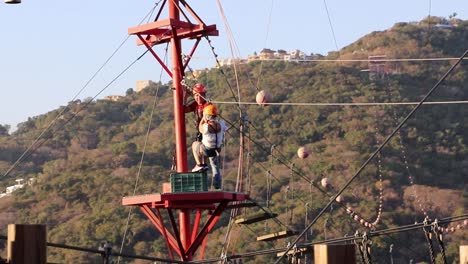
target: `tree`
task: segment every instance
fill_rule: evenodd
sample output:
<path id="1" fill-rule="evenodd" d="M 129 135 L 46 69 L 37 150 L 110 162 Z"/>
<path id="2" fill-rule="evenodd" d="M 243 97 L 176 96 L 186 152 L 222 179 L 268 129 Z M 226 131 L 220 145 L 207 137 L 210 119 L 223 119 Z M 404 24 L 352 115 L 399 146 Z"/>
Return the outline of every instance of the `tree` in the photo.
<path id="1" fill-rule="evenodd" d="M 129 96 L 133 94 L 134 94 L 134 92 L 133 88 L 128 88 L 126 91 L 126 95 Z"/>
<path id="2" fill-rule="evenodd" d="M 6 125 L 1 125 L 0 123 L 0 136 L 7 136 L 9 135 L 10 125 L 4 124 Z"/>

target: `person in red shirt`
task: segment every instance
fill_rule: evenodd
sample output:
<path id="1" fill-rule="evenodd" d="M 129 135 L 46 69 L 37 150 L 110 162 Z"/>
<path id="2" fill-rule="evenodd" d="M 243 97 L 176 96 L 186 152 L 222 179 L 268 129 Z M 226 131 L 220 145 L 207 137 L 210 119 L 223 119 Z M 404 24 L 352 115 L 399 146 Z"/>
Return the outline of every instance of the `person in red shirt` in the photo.
<path id="1" fill-rule="evenodd" d="M 198 83 L 193 86 L 192 91 L 192 96 L 194 97 L 194 101 L 191 103 L 185 106 L 185 113 L 187 113 L 194 112 L 195 116 L 195 127 L 197 131 L 195 141 L 201 142 L 202 140 L 202 135 L 198 130 L 199 124 L 203 117 L 203 110 L 206 106 L 212 104 L 209 102 L 207 102 L 206 97 L 206 90 L 203 84 Z"/>

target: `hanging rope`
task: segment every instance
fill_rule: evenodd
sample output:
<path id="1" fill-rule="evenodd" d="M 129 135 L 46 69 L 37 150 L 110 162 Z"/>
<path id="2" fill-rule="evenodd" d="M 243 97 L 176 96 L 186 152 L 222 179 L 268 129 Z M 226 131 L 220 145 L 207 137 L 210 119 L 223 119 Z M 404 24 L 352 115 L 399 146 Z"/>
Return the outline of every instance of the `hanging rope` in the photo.
<path id="1" fill-rule="evenodd" d="M 408 177 L 409 183 L 410 183 L 415 200 L 421 212 L 423 213 L 424 217 L 430 219 L 429 215 L 425 209 L 419 196 L 415 186 L 414 178 L 411 173 L 409 164 L 406 152 L 406 146 L 404 142 L 404 136 L 402 131 L 398 131 L 397 137 L 401 148 L 401 154 Z M 390 86 L 389 77 L 387 76 L 385 80 L 387 84 L 387 91 L 389 99 L 392 98 L 398 98 L 400 99 L 399 95 L 394 93 L 394 90 L 398 90 Z M 395 108 L 391 113 L 395 124 L 398 124 L 398 119 L 397 114 Z"/>
<path id="2" fill-rule="evenodd" d="M 393 248 L 394 244 L 391 244 L 389 248 L 390 260 L 390 264 L 393 264 L 394 263 L 393 258 Z"/>
<path id="3" fill-rule="evenodd" d="M 423 229 L 427 243 L 429 251 L 430 256 L 431 264 L 435 264 L 435 258 L 433 246 L 432 241 L 431 227 L 427 218 L 424 221 L 424 225 L 422 229 Z"/>
<path id="4" fill-rule="evenodd" d="M 439 230 L 438 221 L 436 218 L 432 226 L 432 231 L 436 238 L 439 246 L 440 251 L 443 257 L 443 263 L 446 264 L 447 264 L 447 261 L 445 252 L 445 248 L 443 240 L 443 235 Z"/>
<path id="5" fill-rule="evenodd" d="M 294 186 L 294 163 L 291 163 L 290 180 L 290 185 L 289 183 L 290 189 L 289 187 L 290 195 L 290 196 L 286 202 L 288 203 L 288 208 L 290 212 L 288 224 L 289 227 L 291 227 L 293 222 L 294 210 L 294 205 L 293 207 L 294 199 L 295 195 L 294 194 L 295 189 Z"/>
<path id="6" fill-rule="evenodd" d="M 272 190 L 272 178 L 273 172 L 272 174 L 274 162 L 274 153 L 275 145 L 272 145 L 270 149 L 270 167 L 267 173 L 267 183 L 266 202 L 266 207 L 269 208 L 269 206 Z"/>
<path id="7" fill-rule="evenodd" d="M 362 246 L 362 243 L 359 243 L 358 240 L 359 238 L 360 240 L 359 231 L 356 231 L 354 236 L 355 236 L 354 242 L 355 246 L 357 249 L 361 258 L 362 263 L 366 264 L 366 261 Z"/>
<path id="8" fill-rule="evenodd" d="M 377 171 L 379 184 L 378 188 L 379 194 L 378 207 L 376 217 L 374 221 L 370 222 L 365 221 L 364 225 L 369 228 L 375 228 L 375 227 L 379 222 L 382 214 L 383 202 L 383 186 L 382 165 L 382 154 L 383 153 L 379 152 L 376 157 L 377 159 Z M 375 121 L 373 126 L 376 143 L 377 146 L 380 145 L 380 141 L 379 136 L 380 136 L 379 129 L 377 125 L 378 120 L 380 120 L 378 113 L 377 108 L 374 108 L 374 115 Z M 374 100 L 376 99 L 374 96 Z"/>
<path id="9" fill-rule="evenodd" d="M 361 242 L 362 244 L 362 250 L 364 254 L 363 253 L 366 262 L 364 263 L 368 264 L 372 264 L 371 249 L 372 242 L 368 237 L 367 233 L 363 233 L 363 238 Z"/>

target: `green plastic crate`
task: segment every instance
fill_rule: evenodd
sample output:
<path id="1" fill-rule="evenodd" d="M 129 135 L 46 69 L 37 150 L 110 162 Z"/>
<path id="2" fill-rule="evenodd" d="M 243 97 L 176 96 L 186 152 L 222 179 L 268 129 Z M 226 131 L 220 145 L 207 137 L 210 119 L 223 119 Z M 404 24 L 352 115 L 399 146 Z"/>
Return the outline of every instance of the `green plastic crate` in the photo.
<path id="1" fill-rule="evenodd" d="M 171 190 L 173 193 L 180 192 L 203 192 L 208 190 L 207 178 L 207 174 L 203 172 L 204 173 L 175 173 L 170 175 L 171 183 Z"/>

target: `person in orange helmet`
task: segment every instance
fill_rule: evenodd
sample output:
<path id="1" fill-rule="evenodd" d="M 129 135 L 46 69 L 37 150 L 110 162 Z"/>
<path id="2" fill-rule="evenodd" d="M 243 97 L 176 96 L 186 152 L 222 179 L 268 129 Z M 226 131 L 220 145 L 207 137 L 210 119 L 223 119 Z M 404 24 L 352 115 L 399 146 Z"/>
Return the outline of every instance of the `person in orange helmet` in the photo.
<path id="1" fill-rule="evenodd" d="M 214 189 L 221 189 L 222 178 L 219 166 L 219 155 L 225 131 L 227 130 L 226 126 L 223 120 L 218 119 L 218 110 L 216 106 L 209 104 L 203 110 L 203 116 L 199 125 L 199 131 L 202 135 L 202 142 L 196 141 L 192 144 L 192 151 L 197 165 L 193 168 L 192 172 L 198 172 L 205 171 L 207 168 L 205 162 L 206 157 L 208 157 L 211 167 L 213 175 L 212 186 L 213 184 Z"/>
<path id="2" fill-rule="evenodd" d="M 194 97 L 194 101 L 191 103 L 185 106 L 185 113 L 194 112 L 195 116 L 195 126 L 197 130 L 195 140 L 201 143 L 202 139 L 202 134 L 198 131 L 198 127 L 203 117 L 203 110 L 206 106 L 212 104 L 206 100 L 206 90 L 203 84 L 199 83 L 196 83 L 192 88 L 192 96 Z"/>

